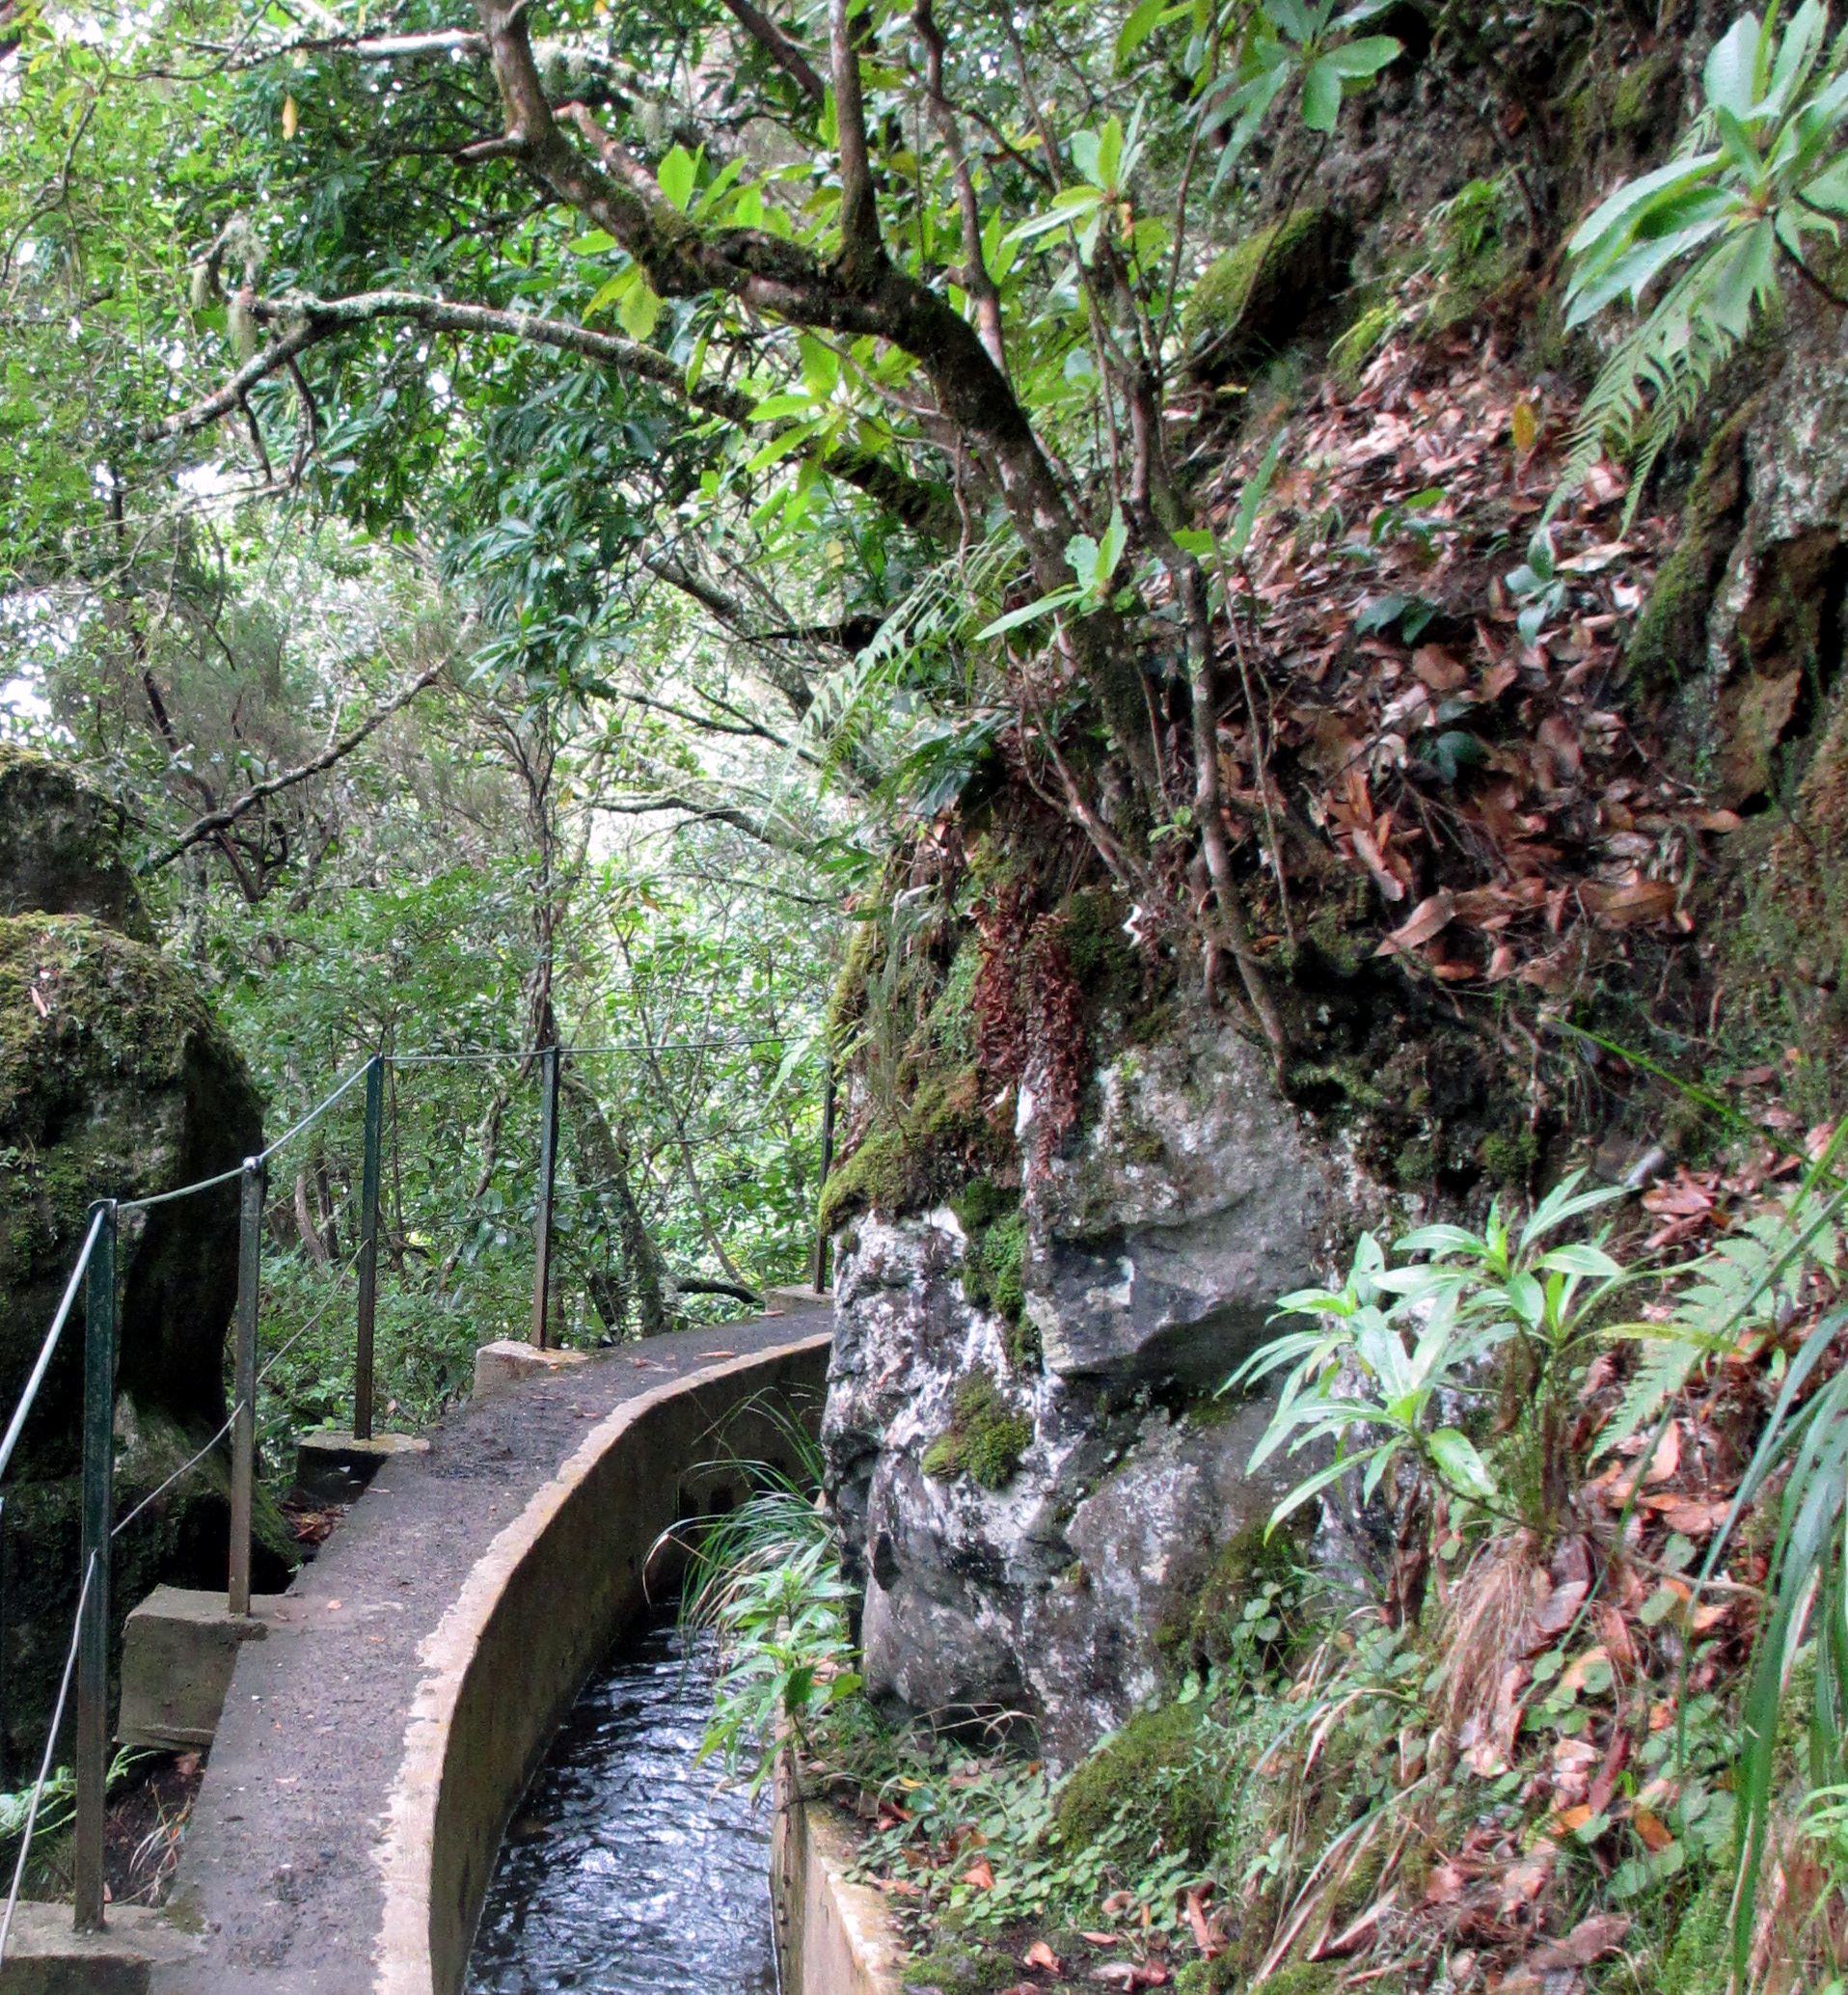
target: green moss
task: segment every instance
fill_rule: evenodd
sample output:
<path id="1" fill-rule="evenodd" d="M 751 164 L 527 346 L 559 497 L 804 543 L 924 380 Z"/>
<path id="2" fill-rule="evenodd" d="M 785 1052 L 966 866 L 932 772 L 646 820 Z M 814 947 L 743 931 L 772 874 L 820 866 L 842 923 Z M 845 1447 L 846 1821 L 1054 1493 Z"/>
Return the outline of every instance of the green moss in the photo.
<path id="1" fill-rule="evenodd" d="M 1197 1861 L 1203 1858 L 1221 1815 L 1207 1758 L 1196 1750 L 1200 1706 L 1173 1704 L 1139 1714 L 1104 1740 L 1070 1775 L 1056 1802 L 1055 1820 L 1063 1845 L 1073 1852 L 1120 1830 L 1143 1849 L 1157 1839 L 1168 1851 L 1186 1851 Z"/>
<path id="2" fill-rule="evenodd" d="M 1398 311 L 1390 305 L 1380 303 L 1362 313 L 1335 342 L 1330 352 L 1338 382 L 1345 392 L 1351 394 L 1358 388 L 1361 377 L 1369 362 L 1390 335 L 1398 320 Z"/>
<path id="3" fill-rule="evenodd" d="M 1019 1193 L 984 1175 L 973 1179 L 947 1202 L 967 1236 L 972 1240 L 1018 1208 Z"/>
<path id="4" fill-rule="evenodd" d="M 1436 1166 L 1434 1149 L 1428 1140 L 1415 1138 L 1401 1145 L 1394 1160 L 1394 1180 L 1401 1189 L 1412 1189 L 1430 1185 L 1434 1177 Z"/>
<path id="5" fill-rule="evenodd" d="M 1185 330 L 1203 369 L 1213 374 L 1237 372 L 1266 353 L 1277 351 L 1343 283 L 1352 239 L 1351 226 L 1326 208 L 1306 206 L 1248 237 L 1211 263 L 1197 283 L 1185 308 Z"/>
<path id="6" fill-rule="evenodd" d="M 1091 995 L 1107 985 L 1141 981 L 1137 956 L 1122 927 L 1125 912 L 1107 889 L 1094 887 L 1073 893 L 1065 911 L 1061 929 L 1069 962 L 1076 981 Z"/>
<path id="7" fill-rule="evenodd" d="M 995 1995 L 995 1991 L 1011 1986 L 1019 1978 L 1018 1966 L 1004 1951 L 979 1952 L 951 1939 L 940 1943 L 933 1952 L 910 1962 L 903 1973 L 903 1986 L 925 1995 Z"/>
<path id="8" fill-rule="evenodd" d="M 1012 1139 L 990 1123 L 983 1107 L 979 1074 L 972 1064 L 929 1076 L 893 1125 L 874 1130 L 830 1176 L 820 1203 L 820 1224 L 830 1233 L 860 1213 L 874 1210 L 889 1217 L 924 1209 L 951 1196 L 986 1165 L 998 1166 L 1012 1155 Z"/>
<path id="9" fill-rule="evenodd" d="M 1245 1615 L 1248 1604 L 1266 1596 L 1280 1624 L 1288 1621 L 1283 1596 L 1294 1600 L 1304 1550 L 1307 1512 L 1270 1532 L 1265 1519 L 1255 1519 L 1227 1542 L 1205 1579 L 1168 1625 L 1156 1632 L 1156 1643 L 1177 1674 L 1189 1670 L 1199 1661 L 1221 1665 L 1242 1649 L 1249 1653 L 1254 1636 Z M 1275 1635 L 1258 1643 L 1265 1654 L 1280 1651 L 1290 1638 L 1290 1626 L 1281 1624 Z"/>
<path id="10" fill-rule="evenodd" d="M 1011 1407 L 987 1373 L 977 1373 L 965 1380 L 958 1389 L 949 1430 L 927 1448 L 920 1464 L 925 1475 L 950 1482 L 965 1473 L 981 1488 L 997 1491 L 1011 1482 L 1033 1436 L 1033 1422 Z"/>
<path id="11" fill-rule="evenodd" d="M 1497 1184 L 1511 1188 L 1523 1187 L 1528 1184 L 1538 1161 L 1539 1143 L 1535 1131 L 1529 1125 L 1512 1132 L 1493 1132 L 1484 1137 L 1481 1146 L 1481 1161 L 1484 1170 Z"/>
<path id="12" fill-rule="evenodd" d="M 1721 1870 L 1714 1870 L 1673 1923 L 1671 1941 L 1653 1971 L 1639 1978 L 1639 1986 L 1650 1995 L 1723 1995 L 1729 1982 L 1730 1945 L 1729 1923 L 1731 1881 Z"/>
<path id="13" fill-rule="evenodd" d="M 1636 624 L 1626 658 L 1631 675 L 1645 692 L 1677 682 L 1705 666 L 1708 613 L 1739 528 L 1745 497 L 1743 444 L 1755 404 L 1737 412 L 1711 439 L 1688 492 L 1677 546 L 1658 571 L 1654 588 Z"/>
<path id="14" fill-rule="evenodd" d="M 981 961 L 980 943 L 972 937 L 965 939 L 959 947 L 927 1022 L 927 1036 L 933 1054 L 964 1067 L 972 1063 L 977 1053 L 972 998 Z"/>
<path id="15" fill-rule="evenodd" d="M 1613 134 L 1633 142 L 1650 139 L 1664 120 L 1665 99 L 1678 72 L 1673 51 L 1664 48 L 1618 74 L 1611 97 L 1610 123 Z"/>

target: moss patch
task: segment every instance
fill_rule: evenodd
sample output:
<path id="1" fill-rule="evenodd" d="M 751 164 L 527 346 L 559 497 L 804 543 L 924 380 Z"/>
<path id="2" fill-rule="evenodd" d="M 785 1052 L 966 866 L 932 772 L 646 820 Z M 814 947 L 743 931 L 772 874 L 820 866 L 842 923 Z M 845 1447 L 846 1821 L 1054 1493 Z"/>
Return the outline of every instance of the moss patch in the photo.
<path id="1" fill-rule="evenodd" d="M 1185 328 L 1198 370 L 1214 379 L 1238 372 L 1265 354 L 1277 352 L 1344 284 L 1353 241 L 1351 225 L 1325 207 L 1306 207 L 1244 239 L 1206 269 L 1187 303 Z"/>
<path id="2" fill-rule="evenodd" d="M 1009 1405 L 987 1373 L 976 1373 L 963 1382 L 957 1391 L 950 1429 L 926 1450 L 921 1464 L 924 1473 L 938 1480 L 952 1481 L 964 1473 L 980 1487 L 996 1491 L 1011 1482 L 1033 1436 L 1033 1422 Z"/>
<path id="3" fill-rule="evenodd" d="M 942 1202 L 988 1165 L 1004 1167 L 1012 1154 L 1011 1140 L 989 1121 L 981 1099 L 980 1077 L 972 1064 L 930 1077 L 895 1122 L 867 1135 L 853 1155 L 830 1175 L 820 1204 L 820 1224 L 832 1233 L 857 1215 L 873 1210 L 890 1218 Z"/>
<path id="4" fill-rule="evenodd" d="M 910 1962 L 904 1971 L 903 1986 L 923 1995 L 991 1995 L 1015 1983 L 1019 1976 L 1015 1963 L 1003 1953 L 980 1953 L 954 1941 L 945 1941 L 927 1954 Z"/>
<path id="5" fill-rule="evenodd" d="M 1750 405 L 1733 416 L 1711 439 L 1690 489 L 1683 511 L 1679 543 L 1658 571 L 1655 587 L 1637 622 L 1628 652 L 1628 670 L 1644 693 L 1670 687 L 1705 666 L 1709 609 L 1742 521 L 1745 499 L 1744 443 L 1753 408 Z"/>
<path id="6" fill-rule="evenodd" d="M 1144 1847 L 1157 1838 L 1168 1851 L 1186 1851 L 1197 1861 L 1202 1860 L 1220 1819 L 1220 1807 L 1205 1760 L 1195 1751 L 1200 1706 L 1173 1704 L 1138 1715 L 1103 1741 L 1069 1777 L 1056 1803 L 1055 1822 L 1066 1848 L 1076 1850 L 1120 1828 Z"/>
<path id="7" fill-rule="evenodd" d="M 965 1298 L 970 1304 L 996 1314 L 1018 1328 L 1022 1316 L 1025 1221 L 1017 1193 L 986 1178 L 977 1178 L 950 1202 L 967 1240 L 962 1281 Z"/>
<path id="8" fill-rule="evenodd" d="M 1180 1615 L 1157 1633 L 1156 1642 L 1178 1672 L 1202 1664 L 1223 1664 L 1237 1653 L 1280 1653 L 1291 1638 L 1289 1607 L 1294 1602 L 1304 1550 L 1305 1515 L 1301 1513 L 1271 1533 L 1264 1519 L 1257 1519 L 1236 1534 L 1223 1547 L 1213 1565 Z M 1246 1612 L 1254 1602 L 1263 1602 L 1267 1611 L 1254 1622 Z"/>

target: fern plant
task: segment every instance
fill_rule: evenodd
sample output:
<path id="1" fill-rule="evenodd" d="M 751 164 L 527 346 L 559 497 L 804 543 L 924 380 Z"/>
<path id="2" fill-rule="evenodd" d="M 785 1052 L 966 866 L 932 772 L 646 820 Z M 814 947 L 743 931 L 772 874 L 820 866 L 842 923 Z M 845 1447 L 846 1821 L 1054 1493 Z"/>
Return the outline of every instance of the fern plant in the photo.
<path id="1" fill-rule="evenodd" d="M 1848 33 L 1825 49 L 1830 21 L 1823 0 L 1806 0 L 1780 36 L 1775 5 L 1763 23 L 1748 13 L 1712 49 L 1702 72 L 1704 106 L 1671 161 L 1622 185 L 1583 223 L 1568 243 L 1567 325 L 1583 326 L 1624 299 L 1635 312 L 1661 279 L 1669 282 L 1654 306 L 1610 355 L 1581 413 L 1554 507 L 1576 491 L 1602 453 L 1636 457 L 1628 513 L 1632 514 L 1660 451 L 1695 409 L 1718 368 L 1745 340 L 1757 314 L 1779 298 L 1779 269 L 1786 266 L 1838 306 L 1848 306 L 1814 269 L 1806 252 L 1806 237 L 1838 238 L 1838 219 L 1848 214 L 1848 161 L 1838 151 L 1848 119 Z"/>

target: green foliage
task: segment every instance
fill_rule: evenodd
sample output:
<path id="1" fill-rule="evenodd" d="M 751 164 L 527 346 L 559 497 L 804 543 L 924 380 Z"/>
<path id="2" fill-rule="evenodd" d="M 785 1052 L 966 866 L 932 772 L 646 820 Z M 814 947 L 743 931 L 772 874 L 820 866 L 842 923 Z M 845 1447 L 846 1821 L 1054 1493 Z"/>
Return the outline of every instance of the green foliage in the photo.
<path id="1" fill-rule="evenodd" d="M 1187 1854 L 1196 1864 L 1203 1858 L 1220 1817 L 1220 1800 L 1199 1752 L 1199 1709 L 1193 1705 L 1172 1704 L 1137 1714 L 1075 1767 L 1060 1790 L 1054 1818 L 1064 1846 L 1074 1851 L 1107 1837 L 1143 1850 L 1157 1843 L 1164 1851 Z"/>
<path id="2" fill-rule="evenodd" d="M 1575 491 L 1603 450 L 1638 452 L 1631 512 L 1657 456 L 1698 403 L 1719 365 L 1744 342 L 1757 314 L 1777 299 L 1780 260 L 1815 283 L 1805 237 L 1838 241 L 1840 217 L 1848 213 L 1848 164 L 1838 154 L 1848 112 L 1848 41 L 1839 38 L 1825 51 L 1829 14 L 1820 0 L 1804 0 L 1783 32 L 1747 13 L 1715 43 L 1703 70 L 1704 106 L 1671 163 L 1630 180 L 1600 204 L 1568 242 L 1567 325 L 1583 325 L 1624 298 L 1636 312 L 1659 279 L 1673 278 L 1646 316 L 1611 355 L 1580 413 L 1572 451 L 1553 504 Z"/>
<path id="3" fill-rule="evenodd" d="M 675 1526 L 656 1546 L 671 1541 L 690 1555 L 680 1609 L 683 1627 L 716 1629 L 720 1650 L 713 1713 L 701 1743 L 699 1759 L 719 1755 L 730 1775 L 748 1765 L 753 1795 L 770 1776 L 786 1731 L 799 1751 L 806 1751 L 818 1722 L 860 1689 L 845 1617 L 854 1591 L 842 1581 L 832 1531 L 814 1501 L 822 1465 L 819 1447 L 795 1409 L 761 1395 L 742 1410 L 770 1419 L 793 1465 L 740 1460 L 730 1453 L 704 1466 L 746 1475 L 751 1491 L 736 1509 L 692 1526 Z"/>
<path id="4" fill-rule="evenodd" d="M 1603 1306 L 1627 1276 L 1600 1246 L 1588 1243 L 1547 1244 L 1559 1228 L 1622 1195 L 1620 1189 L 1578 1190 L 1583 1173 L 1574 1172 L 1541 1201 L 1517 1236 L 1498 1200 L 1480 1234 L 1449 1223 L 1417 1229 L 1396 1243 L 1396 1256 L 1427 1256 L 1416 1264 L 1393 1268 L 1373 1235 L 1363 1235 L 1341 1291 L 1296 1291 L 1278 1302 L 1279 1315 L 1313 1317 L 1321 1327 L 1282 1335 L 1254 1354 L 1228 1382 L 1246 1385 L 1288 1369 L 1279 1407 L 1251 1459 L 1254 1470 L 1287 1442 L 1289 1454 L 1332 1441 L 1336 1459 L 1292 1488 L 1272 1514 L 1279 1522 L 1342 1476 L 1363 1468 L 1363 1497 L 1371 1498 L 1404 1456 L 1464 1504 L 1497 1508 L 1503 1493 L 1470 1437 L 1457 1426 L 1434 1426 L 1441 1404 L 1481 1396 L 1482 1361 L 1511 1344 L 1518 1347 L 1542 1406 L 1562 1393 L 1571 1365 Z"/>
<path id="5" fill-rule="evenodd" d="M 989 1374 L 977 1372 L 958 1386 L 949 1429 L 927 1448 L 920 1462 L 925 1475 L 949 1482 L 965 1473 L 980 1488 L 998 1491 L 1013 1480 L 1021 1457 L 1033 1441 L 1033 1421 L 1006 1402 Z"/>
<path id="6" fill-rule="evenodd" d="M 1341 10 L 1338 0 L 1264 0 L 1247 14 L 1236 70 L 1224 79 L 1214 78 L 1205 95 L 1203 133 L 1232 127 L 1213 181 L 1216 188 L 1253 141 L 1275 102 L 1294 93 L 1304 127 L 1323 137 L 1333 131 L 1345 96 L 1365 86 L 1401 53 L 1401 43 L 1388 35 L 1358 35 L 1354 31 L 1389 10 L 1389 0 L 1362 0 L 1362 4 Z M 1237 24 L 1240 11 L 1228 7 L 1223 12 L 1224 25 Z"/>

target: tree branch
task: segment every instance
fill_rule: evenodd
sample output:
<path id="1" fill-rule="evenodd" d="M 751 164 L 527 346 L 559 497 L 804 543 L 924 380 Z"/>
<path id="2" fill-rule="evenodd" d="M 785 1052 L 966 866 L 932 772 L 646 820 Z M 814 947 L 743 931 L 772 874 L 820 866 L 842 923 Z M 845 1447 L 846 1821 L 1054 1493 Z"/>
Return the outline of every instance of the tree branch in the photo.
<path id="1" fill-rule="evenodd" d="M 265 800 L 332 767 L 358 747 L 381 725 L 440 677 L 449 662 L 447 658 L 424 670 L 401 692 L 377 708 L 354 730 L 330 744 L 322 752 L 303 765 L 256 785 L 231 805 L 201 816 L 179 838 L 139 868 L 143 874 L 155 873 L 203 841 L 219 838 L 229 828 Z"/>
<path id="2" fill-rule="evenodd" d="M 880 227 L 876 191 L 871 169 L 858 56 L 848 0 L 829 0 L 830 59 L 837 117 L 841 193 L 841 268 L 851 282 L 870 277 L 886 260 Z"/>
<path id="3" fill-rule="evenodd" d="M 408 291 L 378 290 L 331 300 L 305 293 L 251 300 L 250 311 L 258 323 L 285 326 L 279 338 L 210 396 L 142 429 L 142 442 L 193 435 L 239 406 L 250 389 L 268 376 L 289 369 L 301 353 L 346 329 L 387 319 L 412 323 L 429 331 L 478 337 L 506 337 L 566 352 L 635 374 L 709 415 L 739 424 L 750 423 L 755 403 L 743 392 L 716 382 L 688 387 L 683 367 L 660 351 L 638 341 L 534 314 L 446 301 Z M 822 467 L 831 476 L 861 491 L 909 528 L 941 544 L 954 544 L 960 527 L 950 496 L 860 446 L 839 445 L 825 454 Z M 777 430 L 760 427 L 757 434 L 774 438 Z"/>
<path id="4" fill-rule="evenodd" d="M 722 0 L 727 10 L 765 50 L 773 62 L 794 80 L 811 101 L 819 105 L 825 100 L 826 91 L 821 78 L 803 52 L 777 24 L 747 0 Z"/>

